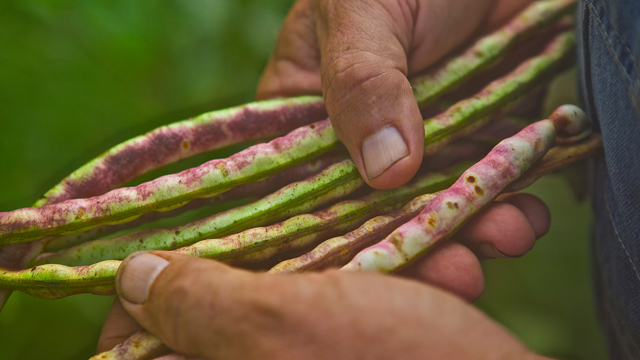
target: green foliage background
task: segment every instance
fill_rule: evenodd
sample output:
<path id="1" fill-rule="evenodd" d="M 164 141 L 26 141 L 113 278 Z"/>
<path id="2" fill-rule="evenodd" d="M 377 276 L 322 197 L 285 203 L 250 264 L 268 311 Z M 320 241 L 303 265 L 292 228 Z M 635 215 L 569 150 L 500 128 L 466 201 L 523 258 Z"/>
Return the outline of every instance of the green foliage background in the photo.
<path id="1" fill-rule="evenodd" d="M 158 126 L 203 112 L 250 101 L 261 72 L 272 48 L 279 27 L 293 0 L 195 0 L 146 2 L 125 0 L 80 1 L 74 0 L 2 0 L 0 6 L 0 212 L 28 206 L 45 191 L 73 170 L 113 145 Z M 477 305 L 510 329 L 534 349 L 547 355 L 570 359 L 599 359 L 604 357 L 602 342 L 593 313 L 588 247 L 591 218 L 588 203 L 575 203 L 565 180 L 548 177 L 531 188 L 549 204 L 553 217 L 552 231 L 539 242 L 534 250 L 521 259 L 493 261 L 486 264 L 487 290 Z M 93 354 L 100 328 L 113 297 L 79 296 L 51 301 L 36 299 L 16 292 L 0 315 L 0 359 L 85 359 Z M 556 84 L 552 102 L 576 101 L 570 74 L 567 81 Z M 210 154 L 187 163 L 192 166 L 209 158 Z M 187 165 L 183 164 L 166 169 L 172 171 Z"/>

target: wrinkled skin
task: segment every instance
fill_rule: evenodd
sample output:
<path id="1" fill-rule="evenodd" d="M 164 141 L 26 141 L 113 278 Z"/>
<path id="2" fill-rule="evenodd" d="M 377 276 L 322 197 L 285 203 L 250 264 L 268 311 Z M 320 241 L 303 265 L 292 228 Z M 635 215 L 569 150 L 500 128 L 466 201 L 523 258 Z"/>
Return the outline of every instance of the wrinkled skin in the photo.
<path id="1" fill-rule="evenodd" d="M 149 270 L 127 259 L 117 275 L 117 287 L 122 300 L 115 301 L 101 334 L 98 351 L 108 350 L 144 326 L 179 354 L 206 359 L 270 359 L 293 358 L 332 359 L 423 358 L 428 353 L 437 358 L 484 358 L 479 356 L 514 358 L 535 357 L 514 338 L 466 302 L 476 300 L 485 287 L 479 259 L 521 256 L 533 247 L 536 239 L 548 231 L 548 211 L 542 202 L 527 193 L 503 196 L 459 231 L 454 240 L 443 244 L 396 276 L 331 271 L 320 273 L 276 275 L 259 274 L 231 268 L 211 260 L 193 258 L 183 255 L 153 251 L 170 263 L 157 275 L 145 301 L 140 301 L 139 294 L 131 295 L 149 275 Z M 373 341 L 380 338 L 383 333 L 385 343 Z"/>
<path id="2" fill-rule="evenodd" d="M 195 259 L 178 254 L 152 252 L 169 262 L 158 274 L 129 257 L 119 271 L 117 286 L 122 301 L 116 300 L 103 329 L 97 351 L 108 350 L 142 327 L 156 335 L 175 352 L 171 358 L 192 357 L 211 359 L 279 359 L 283 358 L 344 359 L 432 358 L 436 359 L 535 358 L 519 341 L 467 303 L 477 299 L 485 287 L 479 260 L 500 257 L 516 257 L 525 254 L 549 228 L 549 211 L 541 201 L 529 194 L 504 195 L 465 225 L 454 237 L 396 276 L 331 271 L 313 274 L 268 275 L 233 269 L 210 260 Z M 423 135 L 422 119 L 406 77 L 421 71 L 470 38 L 501 25 L 527 4 L 530 0 L 434 0 L 412 1 L 357 0 L 327 1 L 298 0 L 285 22 L 258 89 L 258 98 L 315 93 L 324 95 L 333 126 L 352 156 L 365 180 L 374 188 L 387 189 L 404 184 L 414 175 L 422 159 Z M 406 156 L 381 165 L 383 171 L 376 175 L 366 171 L 362 148 L 364 141 L 380 130 L 395 127 L 406 145 Z M 148 288 L 139 284 L 153 282 Z"/>

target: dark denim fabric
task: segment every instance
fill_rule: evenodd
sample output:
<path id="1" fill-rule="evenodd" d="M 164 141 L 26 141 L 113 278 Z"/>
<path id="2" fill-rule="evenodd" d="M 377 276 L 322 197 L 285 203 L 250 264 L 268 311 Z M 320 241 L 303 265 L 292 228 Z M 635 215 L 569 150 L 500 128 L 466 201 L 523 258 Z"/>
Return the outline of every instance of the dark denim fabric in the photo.
<path id="1" fill-rule="evenodd" d="M 584 104 L 591 118 L 596 120 L 603 134 L 605 151 L 604 160 L 595 162 L 594 169 L 593 205 L 596 218 L 593 247 L 596 293 L 600 315 L 612 359 L 640 359 L 640 71 L 640 0 L 582 0 L 578 10 L 578 31 L 582 44 L 579 50 L 579 61 L 581 68 L 581 88 Z"/>

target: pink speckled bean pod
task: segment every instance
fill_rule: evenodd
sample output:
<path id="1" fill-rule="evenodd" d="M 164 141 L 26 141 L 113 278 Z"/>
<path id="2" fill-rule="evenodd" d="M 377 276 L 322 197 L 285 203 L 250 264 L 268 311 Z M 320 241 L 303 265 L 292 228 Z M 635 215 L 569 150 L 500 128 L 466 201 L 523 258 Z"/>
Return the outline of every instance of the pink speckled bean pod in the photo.
<path id="1" fill-rule="evenodd" d="M 449 237 L 476 213 L 487 205 L 509 184 L 518 178 L 531 167 L 536 160 L 543 156 L 552 145 L 557 134 L 574 135 L 584 131 L 588 125 L 586 115 L 578 107 L 566 105 L 557 109 L 548 119 L 537 122 L 527 127 L 517 134 L 501 142 L 482 160 L 470 168 L 449 188 L 430 201 L 420 214 L 394 231 L 380 242 L 361 251 L 347 264 L 341 269 L 353 271 L 367 271 L 390 272 L 400 269 L 431 248 L 438 242 Z"/>

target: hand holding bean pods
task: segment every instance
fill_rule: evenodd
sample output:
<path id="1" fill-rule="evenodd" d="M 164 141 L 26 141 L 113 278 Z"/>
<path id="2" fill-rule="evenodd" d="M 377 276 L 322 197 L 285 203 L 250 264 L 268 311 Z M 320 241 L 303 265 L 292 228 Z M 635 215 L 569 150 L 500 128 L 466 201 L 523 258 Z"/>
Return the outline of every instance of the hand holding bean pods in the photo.
<path id="1" fill-rule="evenodd" d="M 363 194 L 362 180 L 377 189 L 390 189 L 406 183 L 416 173 L 424 155 L 432 155 L 505 113 L 570 62 L 574 36 L 564 28 L 548 32 L 573 6 L 572 0 L 553 0 L 534 3 L 500 29 L 474 42 L 459 54 L 414 77 L 478 31 L 492 30 L 518 12 L 528 1 L 486 3 L 460 0 L 446 6 L 435 1 L 402 2 L 366 1 L 322 2 L 299 0 L 291 12 L 258 90 L 259 98 L 323 92 L 324 97 L 306 97 L 269 101 L 217 112 L 163 128 L 115 147 L 68 177 L 32 208 L 0 214 L 0 243 L 33 248 L 20 262 L 38 265 L 28 270 L 0 269 L 0 287 L 51 298 L 86 292 L 105 294 L 114 292 L 114 280 L 124 308 L 117 301 L 103 332 L 100 350 L 107 350 L 143 326 L 163 340 L 142 331 L 99 358 L 137 359 L 166 351 L 163 342 L 179 353 L 206 358 L 339 358 L 454 357 L 486 356 L 533 357 L 520 343 L 449 292 L 471 302 L 482 292 L 483 280 L 478 259 L 523 255 L 548 228 L 548 210 L 539 200 L 527 195 L 504 195 L 492 202 L 508 185 L 514 191 L 559 166 L 597 153 L 600 143 L 597 136 L 556 151 L 540 168 L 533 164 L 551 147 L 556 132 L 574 136 L 584 130 L 584 117 L 572 108 L 561 108 L 548 120 L 535 123 L 498 145 L 486 158 L 466 171 L 451 188 L 446 189 L 467 166 L 422 173 L 411 182 L 397 189 Z M 180 227 L 138 232 L 116 238 L 79 243 L 137 218 L 154 217 L 152 211 L 179 211 L 182 206 L 222 200 L 247 192 L 256 181 L 287 186 L 250 204 Z M 418 106 L 427 106 L 497 62 L 514 46 L 544 29 L 552 40 L 539 52 L 468 99 L 461 100 L 437 116 L 423 121 Z M 208 149 L 255 138 L 279 135 L 306 123 L 286 136 L 249 148 L 233 156 L 131 188 L 109 190 L 150 169 Z M 143 163 L 132 171 L 119 173 L 116 160 L 131 153 L 152 151 L 158 137 L 174 144 L 157 164 Z M 305 170 L 305 163 L 319 158 L 340 161 L 309 178 L 288 185 L 276 175 L 285 168 Z M 236 264 L 271 261 L 276 256 L 292 257 L 260 275 L 185 255 L 208 257 Z M 347 264 L 345 270 L 397 271 L 432 285 L 373 275 L 331 271 L 320 274 L 281 274 L 322 269 Z M 235 130 L 267 121 L 267 126 L 239 137 Z M 138 253 L 118 262 L 135 250 L 176 249 L 169 253 Z M 342 160 L 340 139 L 354 160 Z M 354 192 L 350 199 L 305 215 Z M 214 130 L 221 136 L 199 142 L 204 133 Z M 316 122 L 324 113 L 324 104 L 331 119 Z M 43 248 L 54 251 L 31 260 Z M 486 224 L 503 223 L 499 233 Z M 94 182 L 108 168 L 110 176 Z M 432 246 L 452 236 L 456 241 Z M 383 332 L 385 341 L 372 347 Z M 447 34 L 438 39 L 430 33 Z"/>

